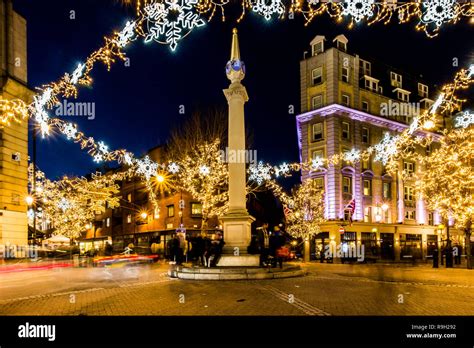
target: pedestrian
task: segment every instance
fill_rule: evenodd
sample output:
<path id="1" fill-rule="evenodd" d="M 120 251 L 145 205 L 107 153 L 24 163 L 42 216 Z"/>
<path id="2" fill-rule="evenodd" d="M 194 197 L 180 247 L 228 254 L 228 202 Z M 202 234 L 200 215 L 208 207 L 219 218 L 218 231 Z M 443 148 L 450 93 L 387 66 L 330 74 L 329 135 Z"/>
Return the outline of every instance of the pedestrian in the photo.
<path id="1" fill-rule="evenodd" d="M 439 256 L 438 254 L 439 252 L 437 247 L 436 246 L 433 250 L 433 268 L 438 268 L 439 266 Z"/>
<path id="2" fill-rule="evenodd" d="M 261 227 L 257 228 L 258 244 L 260 255 L 260 267 L 264 267 L 267 264 L 270 251 L 270 247 L 268 227 L 268 223 L 264 222 Z"/>
<path id="3" fill-rule="evenodd" d="M 215 234 L 215 238 L 212 244 L 212 255 L 214 256 L 212 260 L 211 265 L 213 267 L 217 266 L 221 256 L 224 244 L 223 237 L 220 231 Z"/>
<path id="4" fill-rule="evenodd" d="M 276 267 L 277 262 L 279 265 L 281 269 L 282 267 L 283 257 L 281 248 L 283 247 L 285 243 L 285 239 L 280 230 L 279 226 L 275 226 L 274 231 L 270 237 L 269 243 L 270 247 L 270 254 L 273 258 L 273 266 Z"/>
<path id="5" fill-rule="evenodd" d="M 212 255 L 212 243 L 211 239 L 207 236 L 203 238 L 204 242 L 203 244 L 204 248 L 203 247 L 204 266 L 206 267 L 210 267 L 211 263 L 210 264 L 210 259 Z"/>

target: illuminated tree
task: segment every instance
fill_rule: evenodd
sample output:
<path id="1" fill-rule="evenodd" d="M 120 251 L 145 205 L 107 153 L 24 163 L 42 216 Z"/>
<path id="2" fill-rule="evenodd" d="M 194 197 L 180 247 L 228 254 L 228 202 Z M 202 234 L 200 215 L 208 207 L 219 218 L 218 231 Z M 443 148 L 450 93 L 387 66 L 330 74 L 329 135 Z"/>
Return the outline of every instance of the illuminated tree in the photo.
<path id="1" fill-rule="evenodd" d="M 423 196 L 429 209 L 438 211 L 443 220 L 454 219 L 455 227 L 463 230 L 465 234 L 465 243 L 467 259 L 467 268 L 472 269 L 470 239 L 474 214 L 474 126 L 469 128 L 463 128 L 454 130 L 446 134 L 442 139 L 440 148 L 424 159 L 425 168 L 418 182 L 420 192 Z"/>
<path id="2" fill-rule="evenodd" d="M 119 191 L 119 187 L 115 182 L 122 179 L 126 174 L 122 173 L 102 176 L 99 173 L 93 174 L 91 179 L 81 178 L 71 178 L 65 177 L 57 181 L 49 181 L 42 172 L 37 170 L 35 190 L 33 199 L 37 208 L 37 223 L 46 222 L 53 224 L 54 235 L 63 235 L 70 238 L 78 238 L 86 229 L 86 225 L 92 222 L 97 214 L 101 214 L 108 208 L 115 208 L 119 206 L 119 198 L 117 195 Z M 32 183 L 32 166 L 30 166 L 30 187 Z"/>
<path id="3" fill-rule="evenodd" d="M 291 196 L 287 194 L 273 181 L 269 181 L 267 185 L 285 206 L 285 214 L 287 222 L 287 232 L 291 235 L 297 238 L 309 239 L 312 236 L 320 232 L 320 226 L 324 221 L 324 193 L 317 185 L 316 180 L 307 179 L 299 186 L 293 189 Z"/>
<path id="4" fill-rule="evenodd" d="M 222 157 L 220 149 L 220 140 L 216 139 L 211 142 L 204 142 L 189 150 L 185 156 L 178 163 L 180 169 L 177 174 L 177 184 L 178 188 L 191 194 L 193 198 L 199 201 L 202 205 L 202 217 L 201 230 L 207 230 L 207 224 L 210 217 L 223 215 L 226 211 L 228 206 L 228 168 Z"/>

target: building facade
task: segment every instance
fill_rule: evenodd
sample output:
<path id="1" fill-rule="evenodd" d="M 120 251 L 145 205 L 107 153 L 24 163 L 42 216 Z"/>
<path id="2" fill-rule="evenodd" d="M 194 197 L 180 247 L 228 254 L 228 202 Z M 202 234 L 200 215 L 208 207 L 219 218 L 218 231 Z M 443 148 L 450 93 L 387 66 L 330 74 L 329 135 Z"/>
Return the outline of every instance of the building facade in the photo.
<path id="1" fill-rule="evenodd" d="M 119 183 L 120 187 L 120 207 L 113 209 L 108 208 L 103 214 L 97 215 L 95 221 L 89 225 L 83 239 L 79 242 L 82 253 L 86 252 L 93 248 L 101 252 L 105 247 L 105 243 L 111 243 L 115 252 L 122 252 L 128 245 L 133 244 L 135 251 L 146 253 L 153 252 L 166 256 L 168 242 L 177 229 L 185 228 L 187 236 L 192 236 L 201 232 L 202 214 L 202 206 L 200 202 L 194 199 L 186 192 L 170 192 L 157 190 L 158 194 L 157 200 L 159 207 L 154 207 L 151 201 L 145 183 L 139 178 L 133 178 Z M 148 156 L 157 163 L 163 163 L 161 146 L 148 151 Z M 221 228 L 216 217 L 208 220 L 208 232 L 213 233 Z M 154 244 L 153 250 L 150 248 Z"/>
<path id="2" fill-rule="evenodd" d="M 316 36 L 311 43 L 311 55 L 300 62 L 301 96 L 301 114 L 297 116 L 297 128 L 301 162 L 306 162 L 316 158 L 326 158 L 355 149 L 363 150 L 378 143 L 388 131 L 391 136 L 408 128 L 412 118 L 430 107 L 438 92 L 422 81 L 394 68 L 365 59 L 348 51 L 348 39 L 340 34 L 329 43 L 324 36 Z M 372 159 L 353 164 L 343 162 L 317 171 L 301 173 L 303 180 L 316 180 L 325 192 L 325 217 L 328 222 L 322 226 L 322 232 L 312 242 L 313 255 L 318 259 L 327 244 L 354 246 L 364 245 L 366 258 L 397 260 L 425 259 L 432 254 L 438 240 L 444 238 L 437 227 L 441 222 L 435 212 L 427 210 L 423 201 L 414 194 L 414 181 L 408 179 L 402 180 L 402 173 L 410 175 L 424 169 L 416 163 L 401 160 L 396 174 L 387 173 L 381 163 Z M 350 211 L 346 207 L 354 198 L 355 207 L 352 224 L 348 222 Z M 413 150 L 429 154 L 431 146 L 425 148 L 420 146 Z M 439 135 L 431 133 L 434 139 L 439 139 Z M 460 237 L 454 244 L 463 242 Z M 420 137 L 427 132 L 419 132 Z"/>
<path id="3" fill-rule="evenodd" d="M 23 246 L 27 245 L 28 231 L 26 198 L 28 193 L 28 175 L 27 171 L 28 161 L 28 121 L 24 119 L 21 124 L 13 122 L 7 127 L 0 127 L 0 245 Z M 26 102 L 31 102 L 33 92 L 27 88 L 27 49 L 26 20 L 13 10 L 12 0 L 0 0 L 0 98 L 8 100 L 13 99 L 20 99 Z"/>

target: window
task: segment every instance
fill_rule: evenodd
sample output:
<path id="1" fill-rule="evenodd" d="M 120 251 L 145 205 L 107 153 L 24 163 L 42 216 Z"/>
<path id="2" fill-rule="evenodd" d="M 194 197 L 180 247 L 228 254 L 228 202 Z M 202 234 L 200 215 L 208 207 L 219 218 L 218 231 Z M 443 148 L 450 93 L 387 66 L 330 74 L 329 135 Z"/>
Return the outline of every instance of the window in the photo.
<path id="1" fill-rule="evenodd" d="M 364 222 L 371 222 L 372 210 L 372 208 L 370 207 L 365 207 L 364 210 Z"/>
<path id="2" fill-rule="evenodd" d="M 314 179 L 315 185 L 318 190 L 324 190 L 324 177 L 318 177 Z"/>
<path id="3" fill-rule="evenodd" d="M 366 144 L 369 144 L 370 142 L 370 135 L 369 128 L 365 127 L 362 127 L 362 142 Z"/>
<path id="4" fill-rule="evenodd" d="M 432 151 L 432 147 L 431 144 L 428 144 L 425 149 L 425 152 L 428 157 L 430 155 Z"/>
<path id="5" fill-rule="evenodd" d="M 343 94 L 342 97 L 342 104 L 346 106 L 350 106 L 350 96 L 345 94 Z"/>
<path id="6" fill-rule="evenodd" d="M 384 211 L 384 222 L 387 223 L 391 223 L 390 214 L 390 210 L 388 209 Z"/>
<path id="7" fill-rule="evenodd" d="M 412 174 L 414 173 L 415 165 L 414 163 L 410 162 L 405 162 L 403 163 L 404 165 L 404 171 L 406 171 L 406 173 L 411 175 Z"/>
<path id="8" fill-rule="evenodd" d="M 132 194 L 130 193 L 128 193 L 126 197 L 128 197 L 125 199 L 129 202 L 133 201 L 132 200 Z"/>
<path id="9" fill-rule="evenodd" d="M 127 222 L 129 225 L 132 221 L 132 217 L 131 214 L 128 214 L 127 217 Z"/>
<path id="10" fill-rule="evenodd" d="M 407 201 L 413 201 L 414 193 L 413 188 L 409 186 L 405 186 L 404 189 L 404 200 Z"/>
<path id="11" fill-rule="evenodd" d="M 174 217 L 174 205 L 171 205 L 167 206 L 167 209 L 168 217 Z"/>
<path id="12" fill-rule="evenodd" d="M 106 224 L 105 222 L 106 227 L 110 227 L 111 221 L 110 217 L 106 218 Z"/>
<path id="13" fill-rule="evenodd" d="M 365 159 L 364 157 L 361 162 L 362 166 L 362 170 L 366 170 L 370 169 L 370 159 Z"/>
<path id="14" fill-rule="evenodd" d="M 323 124 L 321 121 L 320 123 L 316 123 L 312 125 L 312 137 L 313 141 L 318 141 L 323 139 L 324 138 L 323 133 Z"/>
<path id="15" fill-rule="evenodd" d="M 361 75 L 365 75 L 370 76 L 371 74 L 371 63 L 367 61 L 360 59 L 359 64 L 360 73 Z"/>
<path id="16" fill-rule="evenodd" d="M 392 72 L 390 72 L 391 86 L 401 88 L 402 86 L 402 76 L 396 73 Z"/>
<path id="17" fill-rule="evenodd" d="M 342 75 L 341 77 L 343 82 L 349 83 L 350 80 L 349 79 L 350 68 L 348 67 L 342 67 Z"/>
<path id="18" fill-rule="evenodd" d="M 366 101 L 362 101 L 362 107 L 361 107 L 364 112 L 369 112 L 369 102 Z"/>
<path id="19" fill-rule="evenodd" d="M 371 79 L 370 79 L 366 77 L 365 80 L 365 88 L 374 92 L 377 92 L 378 88 L 378 84 L 377 80 Z"/>
<path id="20" fill-rule="evenodd" d="M 408 220 L 415 220 L 416 218 L 416 212 L 413 210 L 409 210 L 405 211 L 405 219 Z"/>
<path id="21" fill-rule="evenodd" d="M 399 90 L 397 92 L 397 99 L 405 102 L 409 102 L 409 93 Z"/>
<path id="22" fill-rule="evenodd" d="M 347 176 L 343 176 L 343 193 L 348 194 L 352 194 L 352 178 Z"/>
<path id="23" fill-rule="evenodd" d="M 202 204 L 200 203 L 191 203 L 191 215 L 194 216 L 201 216 L 202 214 Z"/>
<path id="24" fill-rule="evenodd" d="M 342 138 L 346 140 L 349 140 L 350 138 L 350 127 L 349 123 L 346 122 L 342 122 Z"/>
<path id="25" fill-rule="evenodd" d="M 425 110 L 426 110 L 430 109 L 434 102 L 428 99 L 424 99 L 419 102 L 421 102 L 421 106 L 420 107 Z"/>
<path id="26" fill-rule="evenodd" d="M 383 182 L 383 198 L 386 199 L 390 199 L 391 197 L 391 183 L 389 182 Z"/>
<path id="27" fill-rule="evenodd" d="M 314 96 L 311 101 L 312 105 L 312 109 L 314 110 L 315 109 L 321 108 L 323 104 L 323 99 L 322 95 L 316 95 L 318 96 Z"/>
<path id="28" fill-rule="evenodd" d="M 312 159 L 321 158 L 321 159 L 324 158 L 324 151 L 321 149 L 317 149 L 319 150 L 314 150 L 312 153 L 312 157 L 311 157 Z"/>
<path id="29" fill-rule="evenodd" d="M 418 83 L 418 95 L 421 97 L 427 98 L 428 96 L 428 86 L 420 83 Z"/>
<path id="30" fill-rule="evenodd" d="M 431 211 L 429 214 L 428 212 L 428 225 L 432 225 L 430 226 L 434 225 L 434 215 Z"/>
<path id="31" fill-rule="evenodd" d="M 154 211 L 154 219 L 159 219 L 160 215 L 158 214 L 160 214 L 160 210 L 159 208 L 155 208 Z"/>
<path id="32" fill-rule="evenodd" d="M 312 46 L 312 55 L 314 56 L 318 54 L 323 52 L 323 41 L 320 41 L 313 45 Z"/>
<path id="33" fill-rule="evenodd" d="M 369 179 L 364 179 L 363 182 L 363 192 L 364 196 L 371 196 L 372 194 L 371 189 L 372 191 L 372 181 Z"/>
<path id="34" fill-rule="evenodd" d="M 337 43 L 337 48 L 340 50 L 345 52 L 347 50 L 347 46 L 346 43 L 343 42 L 338 40 Z"/>
<path id="35" fill-rule="evenodd" d="M 318 67 L 320 68 L 313 69 L 312 72 L 312 85 L 315 85 L 320 84 L 323 82 L 322 77 L 322 67 Z"/>

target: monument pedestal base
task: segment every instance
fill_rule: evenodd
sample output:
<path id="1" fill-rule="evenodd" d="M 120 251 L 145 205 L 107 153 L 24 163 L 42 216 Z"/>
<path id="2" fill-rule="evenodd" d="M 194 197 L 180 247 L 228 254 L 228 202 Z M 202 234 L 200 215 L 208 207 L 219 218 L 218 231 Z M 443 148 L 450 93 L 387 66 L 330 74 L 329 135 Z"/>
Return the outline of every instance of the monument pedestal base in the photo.
<path id="1" fill-rule="evenodd" d="M 222 254 L 217 265 L 219 267 L 259 267 L 259 260 L 260 259 L 259 255 L 249 255 L 251 254 L 237 256 L 226 254 Z"/>
<path id="2" fill-rule="evenodd" d="M 256 220 L 244 210 L 231 212 L 222 217 L 225 244 L 223 249 L 223 253 L 219 261 L 218 266 L 259 266 L 259 255 L 247 255 L 247 249 L 251 241 L 251 223 Z"/>

